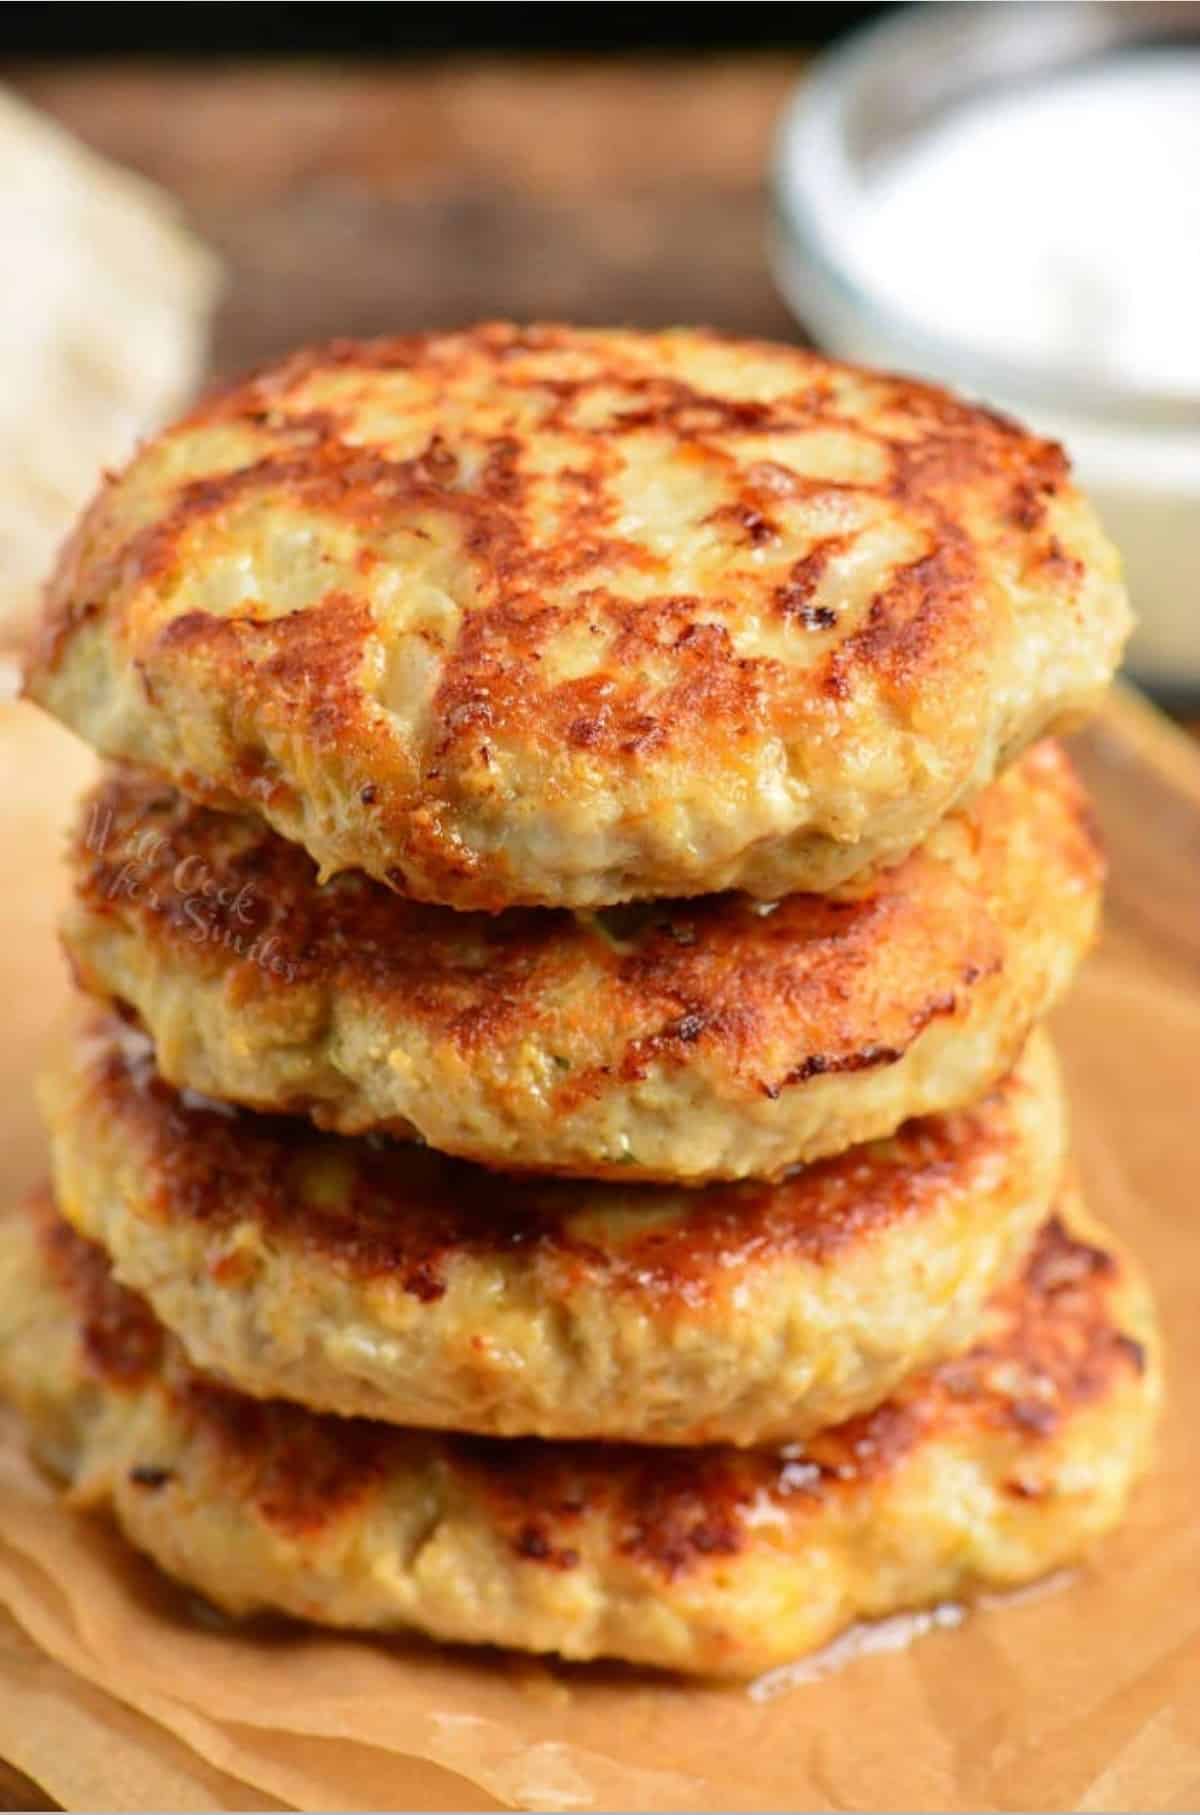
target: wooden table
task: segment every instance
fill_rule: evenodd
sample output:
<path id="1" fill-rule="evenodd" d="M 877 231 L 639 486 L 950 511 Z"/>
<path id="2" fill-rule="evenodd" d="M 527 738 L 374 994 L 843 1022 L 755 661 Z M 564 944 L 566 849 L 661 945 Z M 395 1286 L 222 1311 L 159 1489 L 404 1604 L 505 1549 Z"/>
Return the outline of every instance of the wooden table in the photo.
<path id="1" fill-rule="evenodd" d="M 231 284 L 216 324 L 214 363 L 221 372 L 241 368 L 306 339 L 459 323 L 499 315 L 650 324 L 711 319 L 729 330 L 795 336 L 795 325 L 773 290 L 763 253 L 768 209 L 765 176 L 774 122 L 799 69 L 795 58 L 769 59 L 592 63 L 479 61 L 367 69 L 321 66 L 96 67 L 7 71 L 8 77 L 88 143 L 175 191 L 193 225 L 227 260 Z"/>

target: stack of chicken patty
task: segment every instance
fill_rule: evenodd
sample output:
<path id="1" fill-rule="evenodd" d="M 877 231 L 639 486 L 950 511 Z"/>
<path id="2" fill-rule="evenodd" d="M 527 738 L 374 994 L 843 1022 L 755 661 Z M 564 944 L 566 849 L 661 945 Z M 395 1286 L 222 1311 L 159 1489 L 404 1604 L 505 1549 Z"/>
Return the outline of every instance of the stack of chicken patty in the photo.
<path id="1" fill-rule="evenodd" d="M 1041 1022 L 1095 932 L 1102 870 L 1086 801 L 1054 734 L 1093 708 L 1116 665 L 1129 620 L 1117 562 L 1057 447 L 935 388 L 717 334 L 487 327 L 305 351 L 206 401 L 105 485 L 61 556 L 28 691 L 110 761 L 79 815 L 65 941 L 80 999 L 42 1080 L 54 1184 L 0 1226 L 0 1386 L 79 1505 L 108 1507 L 132 1542 L 222 1608 L 736 1676 L 774 1667 L 864 1619 L 1025 1582 L 1074 1559 L 1116 1520 L 1147 1453 L 1157 1391 L 1154 1317 L 1137 1267 L 1088 1217 L 1068 1169 L 1061 1085 Z"/>

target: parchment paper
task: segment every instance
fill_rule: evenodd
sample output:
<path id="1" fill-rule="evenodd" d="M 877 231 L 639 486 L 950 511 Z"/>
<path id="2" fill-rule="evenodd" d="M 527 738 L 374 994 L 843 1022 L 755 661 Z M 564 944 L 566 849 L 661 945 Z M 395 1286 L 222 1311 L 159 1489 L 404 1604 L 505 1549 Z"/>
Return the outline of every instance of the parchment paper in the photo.
<path id="1" fill-rule="evenodd" d="M 1137 1246 L 1158 1290 L 1170 1347 L 1170 1408 L 1160 1464 L 1123 1531 L 1072 1579 L 938 1626 L 905 1649 L 864 1656 L 764 1698 L 744 1689 L 697 1687 L 614 1669 L 572 1669 L 399 1641 L 378 1642 L 277 1628 L 253 1632 L 201 1622 L 186 1598 L 125 1549 L 104 1525 L 68 1514 L 0 1430 L 0 1601 L 35 1646 L 81 1680 L 78 1720 L 0 1718 L 0 1750 L 70 1807 L 227 1807 L 231 1779 L 252 1787 L 246 1807 L 353 1808 L 771 1809 L 820 1808 L 1183 1810 L 1200 1805 L 1200 1319 L 1194 1125 L 1199 1117 L 1200 983 L 1116 938 L 1094 959 L 1057 1027 L 1074 1100 L 1079 1158 L 1092 1207 Z M 62 991 L 44 951 L 55 845 L 46 814 L 62 815 L 81 768 L 66 739 L 15 707 L 0 723 L 0 758 L 38 781 L 45 807 L 5 826 L 10 876 L 0 908 L 0 985 L 5 1003 L 24 1002 L 28 1037 L 59 1009 Z M 19 1189 L 39 1162 L 28 1091 L 29 1049 L 3 1045 L 6 1189 Z M 11 1669 L 0 1652 L 0 1706 Z M 37 1684 L 19 1689 L 32 1708 Z"/>
<path id="2" fill-rule="evenodd" d="M 210 1768 L 195 1752 L 177 1743 L 169 1733 L 107 1696 L 39 1649 L 6 1614 L 0 1614 L 0 1757 L 19 1770 L 36 1769 L 46 1793 L 65 1806 L 94 1806 L 97 1789 L 102 1784 L 116 1792 L 113 1806 L 154 1808 L 185 1812 L 218 1809 L 265 1809 L 283 1806 Z"/>

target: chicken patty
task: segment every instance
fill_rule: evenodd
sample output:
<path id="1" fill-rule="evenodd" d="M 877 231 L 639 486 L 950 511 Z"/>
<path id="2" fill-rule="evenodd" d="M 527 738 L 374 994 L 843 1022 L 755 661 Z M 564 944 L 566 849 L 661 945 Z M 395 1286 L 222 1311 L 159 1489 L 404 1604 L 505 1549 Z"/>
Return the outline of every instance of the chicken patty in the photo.
<path id="1" fill-rule="evenodd" d="M 695 1191 L 513 1180 L 409 1146 L 315 1134 L 306 1125 L 223 1110 L 160 1083 L 145 1038 L 90 1010 L 57 1052 L 41 1086 L 58 1201 L 69 1222 L 107 1248 L 120 1280 L 142 1292 L 198 1365 L 252 1393 L 405 1424 L 497 1434 L 675 1443 L 758 1443 L 801 1434 L 875 1404 L 911 1369 L 952 1352 L 974 1338 L 988 1296 L 1015 1273 L 1060 1181 L 1064 1108 L 1050 1050 L 1039 1034 L 1016 1072 L 973 1107 L 906 1125 L 892 1138 L 800 1171 L 778 1184 L 732 1184 Z"/>
<path id="2" fill-rule="evenodd" d="M 765 1177 L 894 1131 L 904 1120 L 972 1102 L 1011 1067 L 1031 1027 L 1063 992 L 1096 927 L 1103 867 L 1082 791 L 1061 749 L 1037 747 L 898 866 L 824 896 L 790 896 L 770 911 L 739 895 L 576 915 L 533 910 L 473 916 L 403 901 L 360 874 L 318 885 L 311 858 L 252 818 L 212 812 L 138 772 L 111 773 L 84 803 L 71 853 L 76 889 L 62 930 L 78 981 L 132 1008 L 155 1042 L 159 1072 L 173 1084 L 259 1110 L 311 1114 L 318 1125 L 346 1133 L 387 1131 L 496 1168 L 695 1183 L 718 1178 Z"/>
<path id="3" fill-rule="evenodd" d="M 1117 559 L 1055 444 L 932 386 L 834 364 L 809 351 L 688 331 L 654 333 L 492 325 L 456 333 L 338 344 L 298 354 L 203 402 L 107 482 L 60 558 L 28 691 L 105 754 L 147 767 L 209 805 L 250 808 L 312 853 L 323 873 L 358 868 L 415 897 L 463 909 L 532 905 L 585 907 L 741 888 L 764 898 L 827 888 L 877 862 L 898 860 L 1034 738 L 1088 711 L 1112 675 L 1130 622 Z"/>
<path id="4" fill-rule="evenodd" d="M 66 1479 L 76 1506 L 110 1510 L 133 1545 L 233 1615 L 271 1608 L 334 1627 L 418 1630 L 445 1640 L 493 1643 L 581 1659 L 603 1656 L 709 1674 L 752 1675 L 820 1645 L 850 1623 L 1025 1582 L 1072 1561 L 1117 1520 L 1147 1454 L 1158 1388 L 1153 1310 L 1137 1270 L 1073 1210 L 1043 1227 L 1023 1276 L 994 1299 L 979 1344 L 967 1354 L 914 1377 L 874 1412 L 773 1450 L 664 1450 L 413 1433 L 246 1398 L 195 1372 L 140 1299 L 114 1284 L 103 1256 L 42 1205 L 0 1221 L 0 1391 L 25 1414 L 38 1455 Z"/>

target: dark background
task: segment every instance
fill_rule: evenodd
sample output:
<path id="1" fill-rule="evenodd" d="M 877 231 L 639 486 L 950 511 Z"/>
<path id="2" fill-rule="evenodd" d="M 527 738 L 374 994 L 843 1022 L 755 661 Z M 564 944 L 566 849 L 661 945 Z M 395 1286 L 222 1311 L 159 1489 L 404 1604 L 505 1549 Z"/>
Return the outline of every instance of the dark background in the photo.
<path id="1" fill-rule="evenodd" d="M 0 10 L 5 57 L 58 59 L 68 46 L 71 58 L 141 55 L 200 57 L 308 55 L 399 57 L 452 53 L 595 55 L 815 48 L 885 8 L 871 5 L 696 4 L 638 5 L 537 4 L 427 5 L 381 4 L 196 4 L 7 4 Z"/>
<path id="2" fill-rule="evenodd" d="M 222 376 L 326 337 L 448 327 L 486 317 L 657 325 L 687 320 L 713 322 L 728 331 L 793 339 L 801 330 L 779 296 L 768 269 L 769 167 L 776 121 L 815 53 L 883 8 L 854 5 L 710 5 L 100 4 L 0 5 L 0 75 L 85 143 L 169 191 L 192 228 L 219 254 L 227 277 L 212 329 L 211 371 Z"/>

